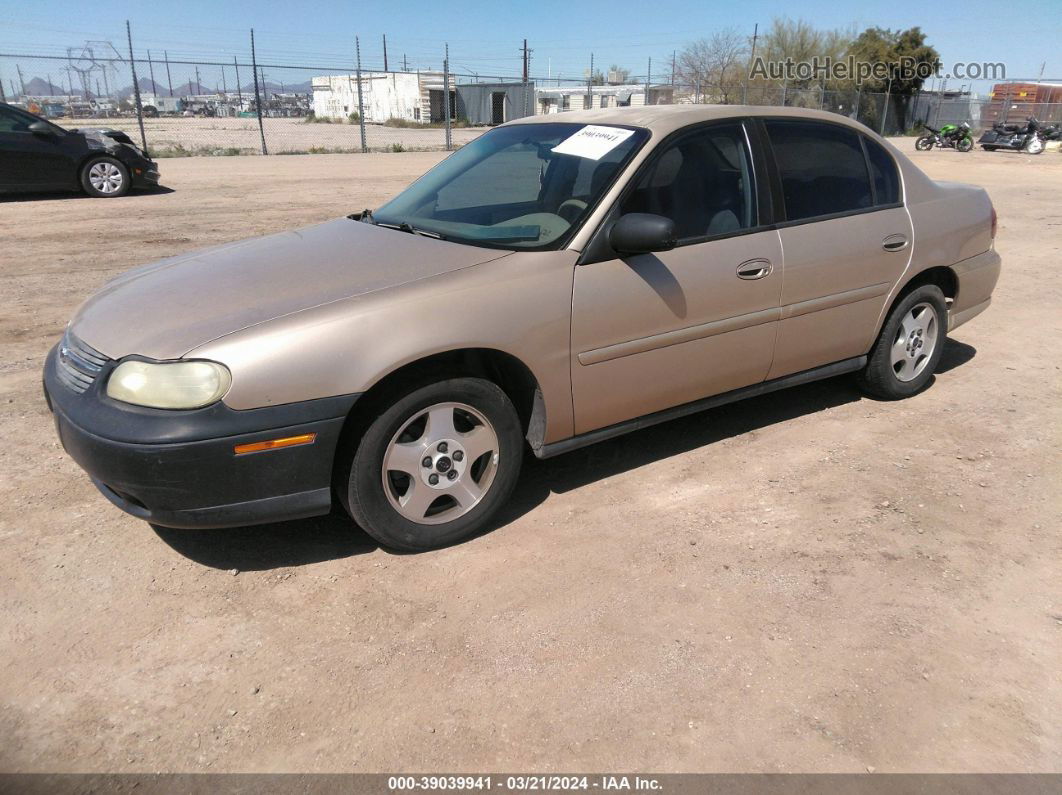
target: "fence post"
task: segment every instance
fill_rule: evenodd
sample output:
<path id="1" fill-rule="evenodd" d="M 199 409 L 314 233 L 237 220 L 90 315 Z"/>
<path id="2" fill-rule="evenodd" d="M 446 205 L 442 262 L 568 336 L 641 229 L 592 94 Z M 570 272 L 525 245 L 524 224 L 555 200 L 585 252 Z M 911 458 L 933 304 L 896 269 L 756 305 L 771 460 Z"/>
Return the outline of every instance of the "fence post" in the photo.
<path id="1" fill-rule="evenodd" d="M 449 84 L 449 69 L 448 42 L 445 46 L 444 69 L 444 88 L 443 93 L 445 128 L 445 147 L 448 152 L 452 149 L 452 139 Z"/>
<path id="2" fill-rule="evenodd" d="M 882 117 L 881 126 L 878 134 L 884 136 L 885 126 L 889 108 L 889 102 L 891 91 L 891 85 L 892 79 L 891 75 L 887 84 L 887 89 L 884 100 L 884 107 Z"/>
<path id="3" fill-rule="evenodd" d="M 356 35 L 356 70 L 359 124 L 361 149 L 362 153 L 368 152 L 365 125 L 365 117 L 363 103 L 363 96 L 360 55 L 360 40 Z"/>
<path id="4" fill-rule="evenodd" d="M 253 27 L 251 30 L 251 41 L 252 69 L 254 77 L 255 100 L 257 117 L 260 134 L 262 155 L 268 155 L 268 151 L 264 131 L 261 97 L 256 59 L 254 32 Z"/>
<path id="5" fill-rule="evenodd" d="M 148 149 L 143 119 L 141 98 L 135 66 L 131 36 L 131 27 L 128 19 L 126 22 L 130 61 L 138 123 L 144 152 L 148 155 Z"/>

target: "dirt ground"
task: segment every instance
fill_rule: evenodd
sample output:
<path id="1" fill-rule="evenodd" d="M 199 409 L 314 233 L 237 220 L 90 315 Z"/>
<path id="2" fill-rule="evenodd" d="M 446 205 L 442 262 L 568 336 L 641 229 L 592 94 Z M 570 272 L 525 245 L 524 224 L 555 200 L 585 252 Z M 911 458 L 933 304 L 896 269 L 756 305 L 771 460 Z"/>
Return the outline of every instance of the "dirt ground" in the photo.
<path id="1" fill-rule="evenodd" d="M 0 439 L 0 629 L 0 769 L 7 771 L 546 771 L 1062 771 L 1062 352 L 1062 155 L 918 153 L 917 161 L 934 177 L 984 184 L 998 207 L 1004 271 L 991 310 L 956 332 L 931 389 L 903 403 L 874 402 L 840 378 L 732 405 L 544 462 L 532 460 L 499 529 L 468 543 L 435 553 L 402 556 L 384 552 L 340 517 L 225 531 L 159 531 L 114 509 L 59 447 L 40 391 L 41 363 L 79 302 L 125 268 L 197 247 L 303 225 L 376 205 L 440 158 L 434 154 L 197 158 L 162 162 L 166 192 L 114 200 L 42 197 L 0 203 Z"/>
<path id="2" fill-rule="evenodd" d="M 165 154 L 177 149 L 204 154 L 213 150 L 237 149 L 244 154 L 260 154 L 261 135 L 256 118 L 238 118 L 161 117 L 144 120 L 145 133 L 150 151 Z M 307 123 L 301 118 L 267 118 L 263 122 L 268 151 L 272 153 L 304 153 L 314 148 L 319 150 L 360 152 L 360 126 L 356 124 Z M 366 142 L 370 151 L 389 150 L 396 144 L 408 151 L 445 149 L 445 130 L 437 127 L 392 128 L 379 124 L 366 124 Z M 141 140 L 137 120 L 133 118 L 92 119 L 60 119 L 59 124 L 67 129 L 108 127 L 125 130 L 138 144 Z M 484 132 L 482 128 L 452 128 L 452 139 L 455 145 L 464 145 Z"/>

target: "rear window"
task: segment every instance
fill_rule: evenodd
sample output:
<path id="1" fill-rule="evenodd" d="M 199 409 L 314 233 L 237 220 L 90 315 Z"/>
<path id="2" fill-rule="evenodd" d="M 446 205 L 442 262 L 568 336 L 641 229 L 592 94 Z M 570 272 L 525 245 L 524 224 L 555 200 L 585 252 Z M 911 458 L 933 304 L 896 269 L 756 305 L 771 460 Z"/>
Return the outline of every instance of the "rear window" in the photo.
<path id="1" fill-rule="evenodd" d="M 899 177 L 898 170 L 893 159 L 880 144 L 864 136 L 864 140 L 872 176 L 875 194 L 875 205 L 885 205 L 894 204 L 900 202 Z"/>
<path id="2" fill-rule="evenodd" d="M 766 126 L 781 179 L 787 220 L 798 220 L 871 208 L 874 203 L 867 163 L 858 133 L 842 126 L 816 122 L 780 120 L 767 120 Z"/>

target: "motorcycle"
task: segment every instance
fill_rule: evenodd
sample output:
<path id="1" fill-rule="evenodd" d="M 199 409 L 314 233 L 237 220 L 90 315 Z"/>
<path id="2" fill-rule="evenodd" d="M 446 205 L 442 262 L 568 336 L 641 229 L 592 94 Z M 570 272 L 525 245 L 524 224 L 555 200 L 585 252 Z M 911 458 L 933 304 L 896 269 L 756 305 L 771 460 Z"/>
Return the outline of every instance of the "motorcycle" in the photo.
<path id="1" fill-rule="evenodd" d="M 1045 147 L 1045 140 L 1044 131 L 1039 121 L 1035 117 L 1029 116 L 1025 125 L 997 123 L 983 134 L 978 142 L 985 151 L 1005 150 L 1010 151 L 1023 151 L 1029 154 L 1039 154 L 1043 152 Z"/>
<path id="2" fill-rule="evenodd" d="M 927 151 L 936 146 L 943 148 L 953 148 L 960 152 L 970 152 L 974 146 L 970 126 L 966 121 L 958 125 L 947 124 L 937 129 L 926 124 L 922 126 L 930 132 L 919 137 L 915 142 L 915 148 L 919 151 Z"/>

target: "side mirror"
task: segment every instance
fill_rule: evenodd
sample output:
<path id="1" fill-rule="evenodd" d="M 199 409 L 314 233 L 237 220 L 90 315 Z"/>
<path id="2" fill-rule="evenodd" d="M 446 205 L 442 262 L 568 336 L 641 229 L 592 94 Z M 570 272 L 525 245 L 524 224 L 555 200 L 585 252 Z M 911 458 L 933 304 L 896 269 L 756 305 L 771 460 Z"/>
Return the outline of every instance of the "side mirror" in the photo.
<path id="1" fill-rule="evenodd" d="M 34 134 L 47 137 L 54 137 L 55 133 L 52 127 L 43 121 L 38 121 L 30 124 L 28 128 L 29 131 Z"/>
<path id="2" fill-rule="evenodd" d="M 674 224 L 672 220 L 658 215 L 643 213 L 632 213 L 621 216 L 609 230 L 609 242 L 613 249 L 622 254 L 635 254 L 669 250 L 675 247 L 676 243 Z"/>

